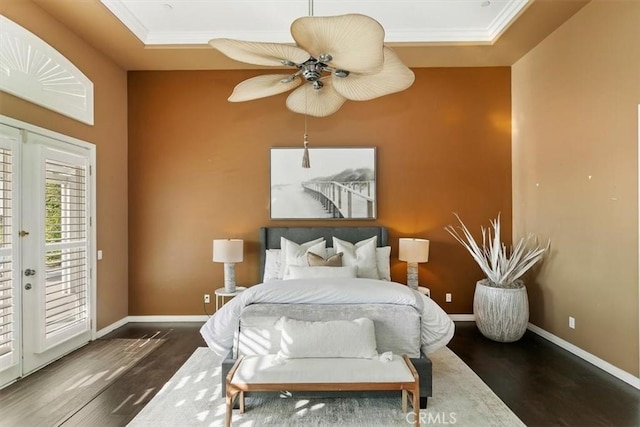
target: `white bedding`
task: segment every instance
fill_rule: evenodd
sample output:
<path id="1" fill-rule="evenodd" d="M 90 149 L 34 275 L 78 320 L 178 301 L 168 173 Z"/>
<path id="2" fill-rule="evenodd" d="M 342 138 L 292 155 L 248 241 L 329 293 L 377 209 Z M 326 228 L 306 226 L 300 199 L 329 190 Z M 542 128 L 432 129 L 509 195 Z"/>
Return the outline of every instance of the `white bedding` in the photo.
<path id="1" fill-rule="evenodd" d="M 250 304 L 263 303 L 309 304 L 395 304 L 412 306 L 421 314 L 421 348 L 424 354 L 431 353 L 444 346 L 452 339 L 455 327 L 450 318 L 433 300 L 401 284 L 379 280 L 359 278 L 324 278 L 322 279 L 298 279 L 268 282 L 251 287 L 227 303 L 202 326 L 200 332 L 210 349 L 220 356 L 225 356 L 231 350 L 242 310 Z"/>

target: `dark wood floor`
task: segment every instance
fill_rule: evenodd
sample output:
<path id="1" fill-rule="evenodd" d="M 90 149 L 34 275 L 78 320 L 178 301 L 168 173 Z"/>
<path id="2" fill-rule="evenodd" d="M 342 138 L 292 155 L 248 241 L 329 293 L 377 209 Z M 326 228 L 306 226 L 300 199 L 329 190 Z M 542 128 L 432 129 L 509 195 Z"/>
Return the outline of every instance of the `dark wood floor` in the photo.
<path id="1" fill-rule="evenodd" d="M 507 344 L 495 343 L 481 336 L 472 322 L 456 322 L 456 334 L 449 347 L 465 361 L 521 419 L 527 426 L 615 426 L 640 426 L 640 391 L 530 332 L 519 342 Z M 68 420 L 63 426 L 124 426 L 142 409 L 171 377 L 197 347 L 205 345 L 199 334 L 200 323 L 155 323 L 151 324 L 129 324 L 102 338 L 142 338 L 156 334 L 167 341 Z"/>
<path id="2" fill-rule="evenodd" d="M 640 391 L 539 336 L 528 331 L 520 341 L 506 344 L 493 342 L 483 337 L 472 322 L 456 322 L 456 334 L 449 347 L 476 372 L 527 426 L 610 426 L 614 427 L 640 426 Z"/>

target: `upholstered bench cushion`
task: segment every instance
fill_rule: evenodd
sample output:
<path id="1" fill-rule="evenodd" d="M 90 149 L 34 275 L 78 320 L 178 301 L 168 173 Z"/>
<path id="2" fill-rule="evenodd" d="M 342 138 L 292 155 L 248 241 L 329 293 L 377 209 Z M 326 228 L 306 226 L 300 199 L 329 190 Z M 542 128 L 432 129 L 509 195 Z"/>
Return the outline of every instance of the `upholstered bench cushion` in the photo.
<path id="1" fill-rule="evenodd" d="M 395 355 L 392 361 L 385 362 L 375 359 L 326 358 L 278 359 L 276 355 L 265 355 L 261 356 L 246 356 L 236 371 L 231 381 L 235 384 L 265 384 L 284 383 L 288 384 L 303 383 L 371 383 L 412 382 L 414 377 L 401 356 Z"/>

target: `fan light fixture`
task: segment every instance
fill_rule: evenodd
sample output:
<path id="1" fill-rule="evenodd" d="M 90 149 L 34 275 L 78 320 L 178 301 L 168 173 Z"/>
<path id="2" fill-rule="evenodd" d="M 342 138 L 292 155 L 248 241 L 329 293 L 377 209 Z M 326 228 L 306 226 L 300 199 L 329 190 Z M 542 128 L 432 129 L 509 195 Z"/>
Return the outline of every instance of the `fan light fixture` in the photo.
<path id="1" fill-rule="evenodd" d="M 413 72 L 403 64 L 394 52 L 384 45 L 384 29 L 375 19 L 359 14 L 347 14 L 337 16 L 319 17 L 309 16 L 296 19 L 291 26 L 291 33 L 297 45 L 235 40 L 222 38 L 210 40 L 210 45 L 232 59 L 246 63 L 264 66 L 292 67 L 296 70 L 287 74 L 267 74 L 248 79 L 238 84 L 229 98 L 229 102 L 242 102 L 275 95 L 295 89 L 287 98 L 286 105 L 292 112 L 319 117 L 324 117 L 335 113 L 347 100 L 364 101 L 405 90 L 413 84 L 415 77 Z M 312 1 L 310 1 L 310 15 L 312 15 Z"/>

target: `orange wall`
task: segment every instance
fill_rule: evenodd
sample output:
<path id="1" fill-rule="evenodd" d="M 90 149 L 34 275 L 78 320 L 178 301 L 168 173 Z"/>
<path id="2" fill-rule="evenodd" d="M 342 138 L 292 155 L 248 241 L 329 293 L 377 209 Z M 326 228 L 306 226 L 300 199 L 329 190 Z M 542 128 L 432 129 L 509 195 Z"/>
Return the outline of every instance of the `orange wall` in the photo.
<path id="1" fill-rule="evenodd" d="M 640 2 L 622 1 L 594 2 L 588 4 L 566 23 L 513 66 L 514 158 L 514 228 L 516 235 L 531 232 L 551 239 L 552 249 L 541 269 L 536 282 L 529 289 L 532 323 L 638 377 L 639 359 L 638 306 L 638 111 L 640 100 Z M 568 316 L 576 318 L 576 329 L 568 328 Z"/>
<path id="2" fill-rule="evenodd" d="M 95 126 L 89 126 L 0 91 L 0 114 L 4 115 L 89 142 L 97 146 L 97 247 L 103 251 L 104 259 L 98 262 L 97 291 L 97 329 L 103 328 L 127 316 L 128 308 L 127 207 L 127 101 L 126 72 L 76 36 L 28 0 L 3 0 L 0 4 L 0 13 L 35 34 L 55 48 L 79 68 L 94 83 L 94 94 Z"/>
<path id="3" fill-rule="evenodd" d="M 365 102 L 347 102 L 337 114 L 326 118 L 309 118 L 309 138 L 311 147 L 377 146 L 378 214 L 377 221 L 269 221 L 269 147 L 302 146 L 304 118 L 285 109 L 286 94 L 235 105 L 226 101 L 236 83 L 257 74 L 253 71 L 170 71 L 128 72 L 129 115 L 129 315 L 203 314 L 202 295 L 222 286 L 223 266 L 212 262 L 212 239 L 232 237 L 245 239 L 245 261 L 235 267 L 239 285 L 258 284 L 258 227 L 273 225 L 384 225 L 390 229 L 393 280 L 406 282 L 406 264 L 397 260 L 398 238 L 406 236 L 429 238 L 432 244 L 429 263 L 420 265 L 421 282 L 431 288 L 434 299 L 450 313 L 470 313 L 475 282 L 483 275 L 467 253 L 442 229 L 454 220 L 452 212 L 458 212 L 470 228 L 477 230 L 501 211 L 506 242 L 511 240 L 511 125 L 510 68 L 482 68 L 416 69 L 416 83 L 408 91 Z M 453 303 L 444 304 L 444 292 L 453 292 Z"/>

